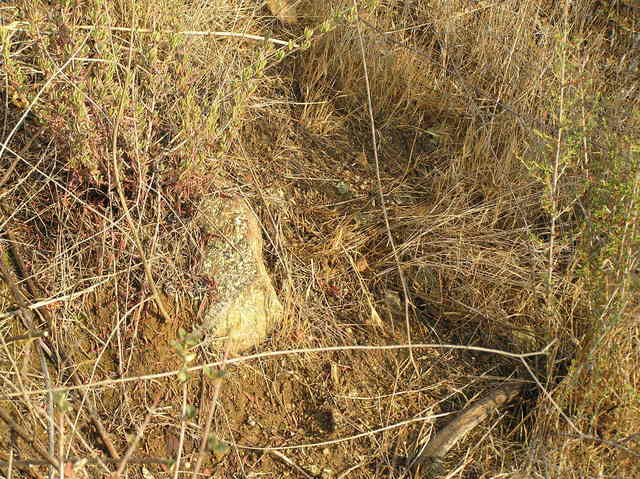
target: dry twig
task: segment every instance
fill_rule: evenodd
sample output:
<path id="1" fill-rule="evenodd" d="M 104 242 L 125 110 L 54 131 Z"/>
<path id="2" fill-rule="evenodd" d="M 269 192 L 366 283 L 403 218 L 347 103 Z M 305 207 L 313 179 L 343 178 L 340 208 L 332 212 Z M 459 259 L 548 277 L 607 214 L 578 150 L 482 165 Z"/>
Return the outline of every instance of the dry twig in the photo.
<path id="1" fill-rule="evenodd" d="M 118 468 L 114 475 L 117 479 L 122 474 L 126 466 L 130 461 L 132 456 L 141 440 L 145 430 L 148 426 L 152 416 L 154 413 L 160 399 L 160 394 L 158 393 L 154 399 L 153 403 L 146 415 L 142 425 L 138 429 L 136 436 L 126 452 L 123 458 L 120 460 Z"/>
<path id="2" fill-rule="evenodd" d="M 0 465 L 6 465 L 8 468 L 10 464 L 11 467 L 17 469 L 30 476 L 36 479 L 44 479 L 44 476 L 43 476 L 35 470 L 34 470 L 32 466 L 37 465 L 50 465 L 47 461 L 40 460 L 36 460 L 37 464 L 14 459 L 12 454 L 8 454 L 0 450 Z M 12 478 L 9 473 L 10 472 L 1 471 L 4 472 L 8 479 Z"/>
<path id="3" fill-rule="evenodd" d="M 406 329 L 407 341 L 411 346 L 411 329 L 409 317 L 409 299 L 407 283 L 400 260 L 400 257 L 393 237 L 384 195 L 380 170 L 380 164 L 377 145 L 378 141 L 376 133 L 376 129 L 371 94 L 371 90 L 366 59 L 364 42 L 359 23 L 356 22 L 363 66 L 367 100 L 368 111 L 371 133 L 372 146 L 374 154 L 377 186 L 381 210 L 383 214 L 386 232 L 389 243 L 392 250 L 403 292 L 405 321 Z M 413 347 L 408 350 L 410 359 L 417 374 L 419 370 L 413 354 Z M 356 13 L 358 8 L 356 0 L 352 0 Z"/>
<path id="4" fill-rule="evenodd" d="M 33 434 L 30 434 L 20 426 L 11 418 L 7 412 L 0 408 L 0 417 L 7 425 L 13 431 L 30 446 L 44 459 L 46 460 L 47 464 L 52 466 L 57 469 L 59 469 L 59 461 L 54 457 L 45 449 L 35 442 Z"/>
<path id="5" fill-rule="evenodd" d="M 95 409 L 95 405 L 91 399 L 85 393 L 81 386 L 85 384 L 73 367 L 69 367 L 70 373 L 70 377 L 75 386 L 80 389 L 83 402 L 87 404 L 88 412 L 91 419 L 99 433 L 112 458 L 118 460 L 120 457 Z M 9 241 L 9 251 L 15 263 L 18 275 L 24 279 L 26 283 L 27 289 L 31 295 L 36 296 L 42 289 L 38 283 L 26 273 L 26 269 L 21 257 L 14 246 L 16 243 L 9 229 L 5 229 L 5 233 Z M 48 334 L 42 334 L 42 339 L 38 340 L 42 348 L 46 351 L 51 361 L 55 363 L 56 358 L 51 351 L 56 351 L 58 355 L 58 359 L 60 364 L 68 366 L 72 366 L 71 362 L 64 352 L 60 347 L 54 348 L 52 344 L 45 341 L 49 338 Z M 48 310 L 45 308 L 39 311 L 45 321 L 47 329 L 52 323 L 52 319 Z M 33 315 L 28 305 L 24 301 L 21 305 L 18 298 L 16 300 L 26 314 Z M 11 273 L 0 259 L 0 268 L 3 268 L 3 276 L 7 276 L 11 279 Z M 20 292 L 16 284 L 13 284 L 14 294 L 18 294 L 18 297 L 27 296 Z M 5 215 L 8 211 L 6 205 L 0 199 L 0 208 Z M 32 326 L 28 326 L 30 330 L 26 337 L 36 331 Z M 10 288 L 13 282 L 9 282 Z"/>
<path id="6" fill-rule="evenodd" d="M 221 389 L 222 383 L 222 377 L 216 378 L 215 388 L 208 413 L 199 449 L 195 467 L 194 466 L 193 476 L 196 477 L 199 473 L 202 463 L 204 457 L 204 453 L 208 443 L 209 434 L 216 406 Z M 220 368 L 224 368 L 228 355 L 230 345 L 228 342 Z"/>
<path id="7" fill-rule="evenodd" d="M 61 392 L 82 389 L 91 389 L 138 381 L 164 378 L 176 376 L 184 371 L 188 373 L 200 371 L 206 368 L 219 367 L 224 364 L 228 365 L 239 364 L 251 360 L 301 354 L 334 352 L 341 351 L 386 351 L 405 350 L 410 348 L 417 349 L 444 349 L 474 351 L 494 354 L 515 359 L 519 359 L 548 354 L 549 348 L 556 342 L 554 341 L 541 350 L 529 353 L 512 353 L 505 351 L 483 347 L 454 344 L 423 343 L 403 344 L 398 344 L 379 346 L 356 345 L 293 349 L 264 352 L 195 366 L 187 368 L 151 374 L 98 381 L 80 386 L 71 386 L 54 388 L 52 392 Z M 47 390 L 33 390 L 19 393 L 9 393 L 4 396 L 10 398 L 45 394 Z"/>
<path id="8" fill-rule="evenodd" d="M 168 312 L 155 282 L 149 261 L 146 256 L 138 230 L 134 222 L 125 196 L 118 163 L 118 146 L 117 142 L 120 124 L 122 118 L 124 113 L 125 100 L 127 88 L 124 88 L 120 99 L 119 108 L 113 129 L 112 138 L 112 159 L 116 188 L 125 217 L 133 236 L 135 244 L 143 264 L 146 278 L 153 295 L 158 308 L 164 320 L 169 323 L 171 322 L 171 317 Z M 133 48 L 133 34 L 137 29 L 131 29 L 132 35 L 131 47 L 129 48 L 128 65 L 127 71 L 131 71 Z"/>
<path id="9" fill-rule="evenodd" d="M 313 476 L 306 472 L 303 468 L 298 465 L 292 460 L 282 453 L 276 450 L 268 450 L 268 452 L 274 455 L 283 461 L 294 469 L 306 478 L 309 479 L 313 479 Z"/>

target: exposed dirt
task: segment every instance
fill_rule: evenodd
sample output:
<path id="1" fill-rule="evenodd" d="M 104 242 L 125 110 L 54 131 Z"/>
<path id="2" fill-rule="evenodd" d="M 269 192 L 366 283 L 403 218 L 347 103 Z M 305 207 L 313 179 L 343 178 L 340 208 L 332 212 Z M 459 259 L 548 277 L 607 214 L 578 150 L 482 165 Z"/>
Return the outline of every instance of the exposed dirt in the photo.
<path id="1" fill-rule="evenodd" d="M 349 477 L 398 477 L 407 458 L 417 452 L 420 438 L 425 441 L 434 423 L 427 421 L 334 444 L 311 446 L 315 443 L 337 440 L 364 433 L 398 422 L 454 410 L 464 405 L 464 398 L 471 398 L 473 393 L 490 385 L 491 381 L 476 378 L 478 385 L 456 384 L 450 376 L 461 377 L 459 353 L 420 350 L 416 355 L 417 373 L 405 352 L 392 353 L 376 351 L 309 354 L 257 361 L 227 368 L 213 430 L 219 438 L 232 444 L 227 453 L 217 457 L 209 453 L 204 466 L 215 477 L 304 477 L 280 457 L 268 452 L 250 448 L 303 446 L 281 452 L 312 477 L 334 477 L 353 466 L 360 465 L 361 469 L 352 473 Z M 130 413 L 141 414 L 145 403 L 149 403 L 157 391 L 162 391 L 162 415 L 166 421 L 155 420 L 145 436 L 142 448 L 146 457 L 175 457 L 178 448 L 181 389 L 173 377 L 144 387 L 140 384 L 128 392 Z M 179 361 L 170 344 L 172 337 L 171 327 L 159 325 L 151 317 L 143 329 L 147 346 L 134 356 L 130 370 L 133 375 L 179 368 Z M 214 391 L 213 381 L 203 375 L 195 375 L 189 383 L 188 394 L 190 404 L 197 406 L 200 412 L 193 422 L 202 425 Z M 361 325 L 343 325 L 345 343 L 375 345 L 404 342 L 401 334 L 394 338 L 381 334 L 374 328 Z M 184 464 L 192 464 L 200 440 L 195 424 L 187 428 Z M 103 417 L 107 419 L 117 414 L 118 409 L 103 402 Z M 431 336 L 426 328 L 422 328 L 422 334 L 414 336 L 414 342 L 426 341 Z M 466 370 L 470 376 L 474 375 L 478 364 L 470 365 Z M 458 395 L 454 389 L 459 386 L 469 393 Z M 160 478 L 162 469 L 147 465 L 148 470 L 158 472 Z"/>
<path id="2" fill-rule="evenodd" d="M 374 431 L 407 420 L 461 409 L 470 400 L 516 370 L 516 363 L 489 355 L 458 351 L 419 349 L 411 360 L 406 350 L 294 354 L 284 357 L 255 360 L 226 368 L 213 428 L 216 437 L 231 444 L 227 452 L 208 455 L 203 470 L 215 477 L 335 477 L 357 465 L 348 477 L 400 477 L 406 465 L 440 422 L 425 420 L 379 432 Z M 353 275 L 354 265 L 347 262 L 341 245 L 357 244 L 359 230 L 371 227 L 365 219 L 347 224 L 342 237 L 336 240 L 335 219 L 375 208 L 375 173 L 365 154 L 350 163 L 316 144 L 316 148 L 305 147 L 306 155 L 321 155 L 322 161 L 305 160 L 304 170 L 310 178 L 309 164 L 315 164 L 317 178 L 332 178 L 333 181 L 287 180 L 265 170 L 259 177 L 274 179 L 264 190 L 271 191 L 286 190 L 287 209 L 272 209 L 276 214 L 293 209 L 306 215 L 307 220 L 284 224 L 292 229 L 291 242 L 305 238 L 308 257 L 317 259 L 319 270 L 309 276 L 308 304 L 321 303 L 334 314 L 321 324 L 306 320 L 304 310 L 295 313 L 300 319 L 280 327 L 260 349 L 269 350 L 360 344 L 369 346 L 406 343 L 407 339 L 400 286 L 392 283 L 375 283 L 377 251 L 362 252 L 355 267 L 363 283 Z M 179 446 L 182 389 L 175 377 L 102 390 L 101 415 L 117 435 L 123 424 L 140 423 L 157 392 L 161 394 L 159 415 L 152 420 L 138 454 L 147 457 L 175 457 Z M 107 351 L 100 377 L 118 372 L 117 357 L 128 357 L 127 364 L 121 366 L 126 377 L 180 369 L 181 363 L 173 344 L 181 327 L 189 332 L 200 306 L 194 301 L 176 305 L 167 298 L 176 322 L 166 325 L 154 313 L 152 303 L 122 330 L 124 355 L 115 353 L 113 340 Z M 411 299 L 422 308 L 411 311 L 412 342 L 437 342 L 468 343 L 474 335 L 485 336 L 472 319 L 453 312 L 444 315 L 433 311 L 416 297 Z M 203 374 L 193 374 L 188 382 L 187 403 L 197 408 L 198 414 L 187 422 L 182 468 L 192 467 L 201 440 L 200 433 L 214 393 L 214 381 Z M 199 360 L 209 361 L 223 357 L 218 348 L 201 350 Z M 390 178 L 397 176 L 404 165 L 389 160 L 381 173 L 391 168 Z M 260 448 L 293 448 L 278 451 L 303 470 L 304 474 L 278 455 Z M 368 297 L 378 316 L 354 299 L 363 294 Z M 145 466 L 156 477 L 168 477 L 164 467 Z M 94 331 L 104 342 L 113 331 L 112 327 Z M 106 326 L 110 312 L 108 303 L 98 308 Z M 498 338 L 492 346 L 510 347 L 508 338 Z M 391 201 L 404 201 L 401 187 Z M 282 292 L 286 279 L 274 273 Z M 264 223 L 267 233 L 272 233 L 266 210 Z M 506 424 L 517 424 L 512 411 Z"/>
<path id="3" fill-rule="evenodd" d="M 405 466 L 441 421 L 417 419 L 460 409 L 469 401 L 518 369 L 515 361 L 462 351 L 418 349 L 412 359 L 406 351 L 352 351 L 297 354 L 250 361 L 226 368 L 212 430 L 217 438 L 229 444 L 228 450 L 208 454 L 202 470 L 211 477 L 311 477 L 334 478 L 354 467 L 348 478 L 401 477 Z M 407 343 L 402 293 L 397 276 L 383 273 L 394 267 L 385 240 L 372 156 L 366 145 L 367 129 L 352 125 L 329 143 L 292 124 L 273 126 L 261 123 L 251 127 L 263 131 L 262 139 L 248 155 L 265 154 L 265 145 L 280 145 L 271 149 L 272 161 L 261 162 L 247 176 L 257 188 L 243 192 L 260 210 L 266 239 L 266 254 L 290 317 L 259 350 L 272 350 L 345 345 L 383 345 Z M 147 375 L 180 369 L 182 363 L 174 344 L 180 330 L 190 331 L 201 316 L 202 302 L 177 282 L 177 294 L 163 297 L 174 319 L 165 323 L 157 313 L 148 291 L 127 293 L 124 303 L 116 293 L 91 297 L 75 323 L 64 328 L 68 352 L 87 382 Z M 95 392 L 100 416 L 121 452 L 159 394 L 159 404 L 135 457 L 174 458 L 179 448 L 183 388 L 175 376 L 159 379 L 140 379 L 120 385 L 102 387 Z M 385 160 L 380 170 L 388 203 L 412 216 L 429 197 L 429 192 L 406 184 L 420 185 L 416 179 L 443 160 L 430 136 L 390 131 L 384 137 Z M 453 311 L 435 311 L 431 306 L 438 285 L 424 286 L 424 279 L 407 269 L 412 292 L 423 291 L 431 301 L 413 295 L 409 319 L 412 343 L 446 342 L 464 344 L 479 336 L 487 346 L 511 348 L 510 339 L 481 330 L 477 318 Z M 214 395 L 214 380 L 198 372 L 187 380 L 186 403 L 198 410 L 186 423 L 181 469 L 187 471 L 194 465 L 203 426 Z M 166 466 L 132 467 L 146 478 L 170 477 Z M 219 344 L 200 349 L 196 363 L 221 359 Z M 88 420 L 81 415 L 80 429 L 98 448 L 102 443 Z M 497 429 L 512 430 L 520 413 L 513 409 Z M 289 155 L 287 171 L 278 170 L 276 156 L 286 150 Z M 476 431 L 463 447 L 468 448 L 485 436 Z M 143 307 L 124 310 L 146 297 Z M 386 427 L 412 420 L 417 421 L 380 431 Z M 189 266 L 175 258 L 174 267 Z M 264 448 L 284 448 L 277 454 Z M 179 273 L 188 277 L 188 268 Z"/>

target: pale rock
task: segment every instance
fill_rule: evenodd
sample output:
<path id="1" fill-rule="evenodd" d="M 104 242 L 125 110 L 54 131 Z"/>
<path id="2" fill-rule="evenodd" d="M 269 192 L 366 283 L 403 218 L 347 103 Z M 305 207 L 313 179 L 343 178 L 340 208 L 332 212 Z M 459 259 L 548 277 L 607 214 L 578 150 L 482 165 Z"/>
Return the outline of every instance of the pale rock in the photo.
<path id="1" fill-rule="evenodd" d="M 198 214 L 197 221 L 208 238 L 203 253 L 201 274 L 208 276 L 215 281 L 215 293 L 205 314 L 203 326 L 208 335 L 223 338 L 221 343 L 228 341 L 229 352 L 238 352 L 249 349 L 261 343 L 281 320 L 283 316 L 283 307 L 277 296 L 263 261 L 263 242 L 260 225 L 256 216 L 246 202 L 240 198 L 213 198 L 204 201 Z"/>

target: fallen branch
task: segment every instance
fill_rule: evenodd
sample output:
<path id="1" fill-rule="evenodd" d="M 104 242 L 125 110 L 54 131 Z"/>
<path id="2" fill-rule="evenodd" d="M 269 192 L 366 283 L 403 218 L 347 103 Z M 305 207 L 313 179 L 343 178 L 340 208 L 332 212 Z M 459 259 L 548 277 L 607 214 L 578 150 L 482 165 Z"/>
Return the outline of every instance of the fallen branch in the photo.
<path id="1" fill-rule="evenodd" d="M 496 409 L 510 402 L 520 394 L 522 388 L 521 384 L 505 384 L 496 388 L 461 412 L 433 437 L 413 462 L 415 468 L 414 479 L 430 479 L 442 474 L 441 461 L 456 443 L 491 414 Z"/>

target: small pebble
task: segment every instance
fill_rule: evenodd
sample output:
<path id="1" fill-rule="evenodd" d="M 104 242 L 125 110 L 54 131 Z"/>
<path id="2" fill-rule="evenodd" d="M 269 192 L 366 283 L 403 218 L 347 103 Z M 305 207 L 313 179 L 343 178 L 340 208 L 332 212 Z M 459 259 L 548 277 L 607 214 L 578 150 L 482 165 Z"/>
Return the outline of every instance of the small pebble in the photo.
<path id="1" fill-rule="evenodd" d="M 332 469 L 328 468 L 324 468 L 322 471 L 321 476 L 322 479 L 332 479 L 335 477 L 335 473 Z"/>

